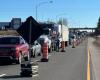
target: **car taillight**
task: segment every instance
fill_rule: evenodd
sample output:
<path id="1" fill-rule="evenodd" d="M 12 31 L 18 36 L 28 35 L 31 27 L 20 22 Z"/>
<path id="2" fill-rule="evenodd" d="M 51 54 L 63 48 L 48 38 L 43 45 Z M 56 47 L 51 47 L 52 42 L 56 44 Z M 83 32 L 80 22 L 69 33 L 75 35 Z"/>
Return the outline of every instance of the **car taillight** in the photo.
<path id="1" fill-rule="evenodd" d="M 16 48 L 16 53 L 20 52 L 19 51 L 19 48 Z"/>

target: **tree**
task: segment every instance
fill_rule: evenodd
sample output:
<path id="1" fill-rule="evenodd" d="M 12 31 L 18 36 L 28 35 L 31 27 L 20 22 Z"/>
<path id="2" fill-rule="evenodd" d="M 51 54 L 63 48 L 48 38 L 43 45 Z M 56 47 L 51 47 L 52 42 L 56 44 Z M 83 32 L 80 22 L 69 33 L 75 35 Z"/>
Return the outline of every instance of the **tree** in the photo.
<path id="1" fill-rule="evenodd" d="M 98 27 L 100 30 L 100 17 L 99 17 L 97 25 L 97 29 Z"/>
<path id="2" fill-rule="evenodd" d="M 66 26 L 68 26 L 68 22 L 66 18 L 61 19 L 61 17 L 57 23 L 60 24 L 62 24 Z"/>
<path id="3" fill-rule="evenodd" d="M 99 17 L 96 30 L 95 29 L 95 34 L 98 35 L 100 35 L 100 17 Z"/>

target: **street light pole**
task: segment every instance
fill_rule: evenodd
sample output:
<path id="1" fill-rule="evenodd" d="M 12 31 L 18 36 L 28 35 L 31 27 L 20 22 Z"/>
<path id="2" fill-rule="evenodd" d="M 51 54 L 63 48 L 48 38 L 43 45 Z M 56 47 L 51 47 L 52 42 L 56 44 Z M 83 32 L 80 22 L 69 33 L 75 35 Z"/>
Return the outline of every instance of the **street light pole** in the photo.
<path id="1" fill-rule="evenodd" d="M 48 1 L 50 2 L 42 2 L 36 5 L 36 21 L 38 18 L 38 7 L 44 4 L 51 3 L 53 3 L 53 1 Z"/>

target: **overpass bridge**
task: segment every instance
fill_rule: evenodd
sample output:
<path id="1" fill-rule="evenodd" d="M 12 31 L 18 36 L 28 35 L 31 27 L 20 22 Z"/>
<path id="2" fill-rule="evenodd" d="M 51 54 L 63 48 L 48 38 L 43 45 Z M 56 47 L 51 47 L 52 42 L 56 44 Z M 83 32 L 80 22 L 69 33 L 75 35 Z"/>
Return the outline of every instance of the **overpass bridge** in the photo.
<path id="1" fill-rule="evenodd" d="M 69 28 L 69 30 L 74 30 L 85 31 L 94 32 L 96 28 Z"/>

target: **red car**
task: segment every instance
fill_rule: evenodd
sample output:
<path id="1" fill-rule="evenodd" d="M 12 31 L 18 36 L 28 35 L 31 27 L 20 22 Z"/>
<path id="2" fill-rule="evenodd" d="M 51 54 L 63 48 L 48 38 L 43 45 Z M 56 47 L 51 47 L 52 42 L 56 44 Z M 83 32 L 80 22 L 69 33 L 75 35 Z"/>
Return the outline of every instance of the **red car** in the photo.
<path id="1" fill-rule="evenodd" d="M 9 59 L 14 62 L 18 64 L 19 63 L 21 63 L 22 58 L 27 59 L 28 61 L 29 57 L 29 46 L 21 36 L 2 36 L 4 37 L 0 37 L 0 59 L 7 60 L 5 59 Z"/>

